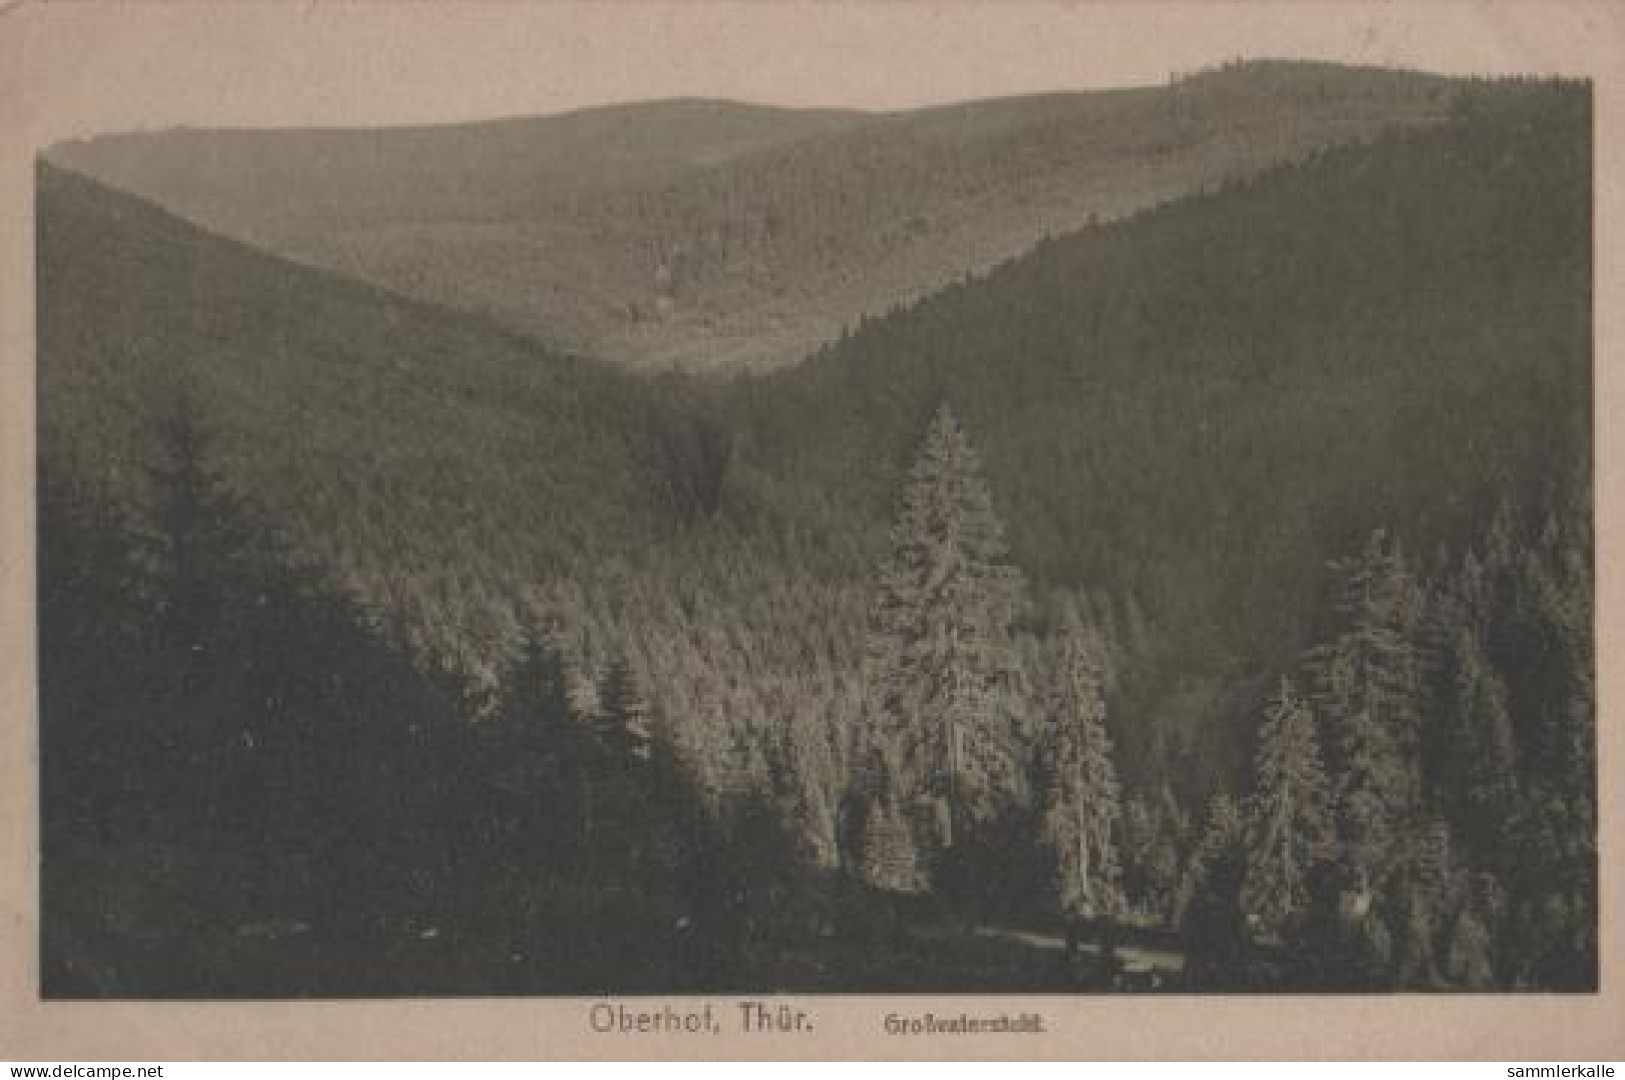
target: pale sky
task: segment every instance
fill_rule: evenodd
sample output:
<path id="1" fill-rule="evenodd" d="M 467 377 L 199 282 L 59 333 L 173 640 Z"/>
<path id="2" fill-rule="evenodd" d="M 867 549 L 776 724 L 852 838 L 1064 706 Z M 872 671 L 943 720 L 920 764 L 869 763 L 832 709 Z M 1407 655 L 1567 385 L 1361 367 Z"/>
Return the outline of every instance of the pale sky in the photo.
<path id="1" fill-rule="evenodd" d="M 155 4 L 46 4 L 26 2 L 0 16 L 0 43 L 21 47 L 25 57 L 0 73 L 0 94 L 22 94 L 45 141 L 99 131 L 191 126 L 377 125 L 552 113 L 609 102 L 679 96 L 717 97 L 777 104 L 883 109 L 998 95 L 1147 83 L 1235 56 L 1286 56 L 1402 65 L 1444 72 L 1592 72 L 1585 43 L 1620 36 L 1625 23 L 1604 5 L 1387 3 L 1126 4 L 1009 2 L 679 3 L 384 3 L 291 2 Z"/>

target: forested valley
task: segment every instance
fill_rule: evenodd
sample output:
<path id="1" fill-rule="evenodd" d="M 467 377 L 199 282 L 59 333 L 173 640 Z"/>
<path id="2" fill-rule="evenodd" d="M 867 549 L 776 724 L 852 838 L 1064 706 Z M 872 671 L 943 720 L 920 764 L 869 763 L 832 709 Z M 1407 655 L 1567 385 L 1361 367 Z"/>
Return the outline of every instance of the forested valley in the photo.
<path id="1" fill-rule="evenodd" d="M 1435 126 L 1447 116 L 1450 81 L 1420 72 L 1288 61 L 1254 61 L 1185 74 L 1160 85 L 979 100 L 894 112 L 787 109 L 733 102 L 684 99 L 591 108 L 558 116 L 410 128 L 148 131 L 75 141 L 52 148 L 49 160 L 269 252 L 488 320 L 549 345 L 648 370 L 757 370 L 794 364 L 848 323 L 921 296 L 1028 249 L 1038 238 L 1127 213 L 1381 131 Z"/>
<path id="2" fill-rule="evenodd" d="M 793 368 L 736 378 L 637 377 L 213 238 L 147 204 L 46 164 L 40 169 L 40 588 L 43 982 L 49 996 L 240 996 L 764 990 L 1586 990 L 1597 986 L 1596 757 L 1592 612 L 1589 89 L 1564 82 L 1457 83 L 1448 122 L 1323 151 L 1255 177 L 1052 239 L 983 275 L 856 327 Z"/>

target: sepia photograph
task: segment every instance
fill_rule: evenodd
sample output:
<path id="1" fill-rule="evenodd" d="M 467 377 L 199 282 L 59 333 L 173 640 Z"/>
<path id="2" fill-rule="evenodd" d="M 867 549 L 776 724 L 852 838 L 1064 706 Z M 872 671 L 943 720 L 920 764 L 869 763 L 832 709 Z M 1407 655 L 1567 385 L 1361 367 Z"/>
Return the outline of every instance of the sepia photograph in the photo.
<path id="1" fill-rule="evenodd" d="M 500 5 L 463 9 L 464 52 L 431 53 L 430 7 L 261 4 L 246 17 L 305 25 L 279 65 L 203 47 L 212 13 L 183 8 L 196 45 L 174 78 L 244 93 L 151 95 L 80 112 L 37 149 L 32 169 L 38 996 L 47 1001 L 691 996 L 804 995 L 1220 995 L 1596 995 L 1601 979 L 1593 404 L 1594 79 L 1543 54 L 1406 41 L 1403 14 L 1377 4 L 1335 20 L 1307 6 L 1271 5 L 1277 33 L 1150 5 Z M 725 73 L 698 77 L 682 45 L 721 31 L 743 35 Z M 362 38 L 385 22 L 396 34 L 369 56 Z M 764 996 L 760 1023 L 792 1025 Z"/>

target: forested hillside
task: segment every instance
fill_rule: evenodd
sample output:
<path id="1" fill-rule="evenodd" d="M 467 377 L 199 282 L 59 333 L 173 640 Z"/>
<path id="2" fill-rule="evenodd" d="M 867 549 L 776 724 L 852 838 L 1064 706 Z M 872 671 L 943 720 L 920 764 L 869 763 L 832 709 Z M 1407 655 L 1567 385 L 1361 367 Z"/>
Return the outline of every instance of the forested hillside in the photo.
<path id="1" fill-rule="evenodd" d="M 869 987 L 871 950 L 895 959 L 894 986 L 1049 986 L 1002 960 L 967 984 L 972 947 L 943 956 L 871 923 L 909 896 L 963 924 L 1101 916 L 1189 936 L 1193 986 L 1576 988 L 1596 978 L 1590 612 L 1590 99 L 1582 85 L 1499 82 L 1461 89 L 1444 124 L 1388 134 L 1069 235 L 848 333 L 791 370 L 730 380 L 636 377 L 597 362 L 560 358 L 484 323 L 301 268 L 199 231 L 155 207 L 47 165 L 40 170 L 40 415 L 49 608 L 46 725 L 59 791 L 89 767 L 119 682 L 72 678 L 135 640 L 155 658 L 131 672 L 152 737 L 227 763 L 270 797 L 313 761 L 376 762 L 353 814 L 396 891 L 369 947 L 444 987 L 582 989 L 603 965 L 561 925 L 601 917 L 652 935 L 637 987 L 714 986 L 681 959 L 689 948 L 732 958 L 728 985 Z M 213 912 L 225 956 L 240 957 L 276 919 L 320 923 L 320 889 L 342 889 L 350 851 L 337 828 L 325 863 L 305 866 L 295 831 L 327 812 L 295 806 L 284 829 L 264 806 L 194 829 L 197 792 L 169 783 L 177 802 L 130 829 L 201 877 L 262 831 L 293 896 L 237 899 Z M 64 883 L 104 869 L 123 803 L 113 796 L 63 815 Z M 327 636 L 337 668 L 283 701 L 240 672 L 316 672 Z M 165 716 L 192 686 L 209 686 L 218 726 L 170 733 Z M 430 942 L 444 932 L 479 956 L 556 957 L 495 979 Z M 130 800 L 166 790 L 163 752 L 134 747 Z M 305 977 L 280 967 L 281 984 L 357 990 L 341 970 Z M 101 609 L 118 613 L 111 640 L 83 632 Z M 401 832 L 368 814 L 404 799 Z M 1351 925 L 1344 901 L 1376 913 Z"/>
<path id="2" fill-rule="evenodd" d="M 657 406 L 654 388 L 601 365 L 562 358 L 473 321 L 302 268 L 202 232 L 143 202 L 46 165 L 39 172 L 40 447 L 43 455 L 126 506 L 150 502 L 141 464 L 153 453 L 154 418 L 192 407 L 211 433 L 216 468 L 296 539 L 302 555 L 332 568 L 380 610 L 429 632 L 453 619 L 464 641 L 442 634 L 434 645 L 473 660 L 506 647 L 488 635 L 487 610 L 467 619 L 457 616 L 475 596 L 506 605 L 505 583 L 545 579 L 581 554 L 645 544 L 675 513 L 667 469 L 684 455 L 661 440 L 669 394 Z"/>
<path id="3" fill-rule="evenodd" d="M 126 191 L 148 197 L 216 232 L 251 239 L 274 248 L 312 232 L 451 219 L 495 223 L 545 214 L 558 196 L 657 183 L 773 145 L 864 122 L 869 114 L 828 110 L 799 110 L 695 99 L 612 105 L 549 117 L 519 117 L 462 124 L 373 129 L 177 129 L 109 135 L 65 142 L 50 151 L 51 160 Z"/>
<path id="4" fill-rule="evenodd" d="M 1589 436 L 1589 234 L 1587 108 L 1576 90 L 1531 88 L 1493 93 L 1449 129 L 1338 151 L 1241 186 L 1054 241 L 991 274 L 864 328 L 791 372 L 736 384 L 642 383 L 589 363 L 558 360 L 481 327 L 281 263 L 197 232 L 149 207 L 47 168 L 41 178 L 42 437 L 49 453 L 79 455 L 117 491 L 140 487 L 122 452 L 148 417 L 182 392 L 203 400 L 226 475 L 282 522 L 303 552 L 329 565 L 432 650 L 489 673 L 537 589 L 577 589 L 681 560 L 703 580 L 705 567 L 796 566 L 819 581 L 860 582 L 877 556 L 892 499 L 924 420 L 942 399 L 952 401 L 984 452 L 1019 564 L 1043 586 L 1082 588 L 1115 607 L 1124 626 L 1154 620 L 1170 678 L 1158 678 L 1162 724 L 1202 733 L 1216 708 L 1206 688 L 1240 657 L 1260 673 L 1292 656 L 1313 628 L 1322 564 L 1379 525 L 1405 536 L 1419 554 L 1462 539 L 1501 497 L 1524 501 L 1580 468 Z"/>
<path id="5" fill-rule="evenodd" d="M 1291 658 L 1314 629 L 1323 564 L 1378 526 L 1403 535 L 1420 556 L 1464 541 L 1501 498 L 1528 502 L 1562 484 L 1585 489 L 1590 427 L 1589 106 L 1579 90 L 1535 86 L 1465 98 L 1451 127 L 1331 151 L 1244 184 L 1040 245 L 1030 255 L 861 329 L 791 371 L 738 386 L 739 437 L 730 487 L 764 534 L 822 521 L 877 521 L 886 511 L 925 419 L 941 400 L 952 401 L 983 449 L 1019 564 L 1041 582 L 1103 590 L 1147 615 L 1170 665 L 1156 676 L 1162 693 L 1212 674 L 1232 683 L 1238 656 L 1266 670 Z M 840 563 L 872 557 L 861 529 L 823 528 L 810 543 Z M 803 510 L 786 509 L 793 492 L 817 492 Z"/>
<path id="6" fill-rule="evenodd" d="M 182 132 L 100 138 L 56 148 L 53 160 L 155 201 L 196 222 L 294 258 L 494 320 L 558 347 L 645 367 L 761 367 L 793 362 L 849 325 L 1023 252 L 1037 240 L 1248 175 L 1320 148 L 1443 119 L 1450 82 L 1425 75 L 1308 64 L 1262 63 L 1205 73 L 1163 87 L 976 102 L 887 115 L 786 111 L 707 102 L 621 106 L 538 120 L 378 132 Z"/>

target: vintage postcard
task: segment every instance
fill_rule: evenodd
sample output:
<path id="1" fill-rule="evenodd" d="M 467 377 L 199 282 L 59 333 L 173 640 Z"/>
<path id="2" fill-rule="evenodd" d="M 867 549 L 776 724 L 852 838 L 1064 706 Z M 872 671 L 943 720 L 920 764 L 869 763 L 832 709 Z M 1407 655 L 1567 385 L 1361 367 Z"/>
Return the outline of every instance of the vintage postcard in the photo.
<path id="1" fill-rule="evenodd" d="M 11 6 L 1 16 L 6 286 L 5 988 L 0 1058 L 1620 1057 L 1619 744 L 1610 638 L 1612 441 L 1625 15 L 1607 4 L 104 4 Z"/>

